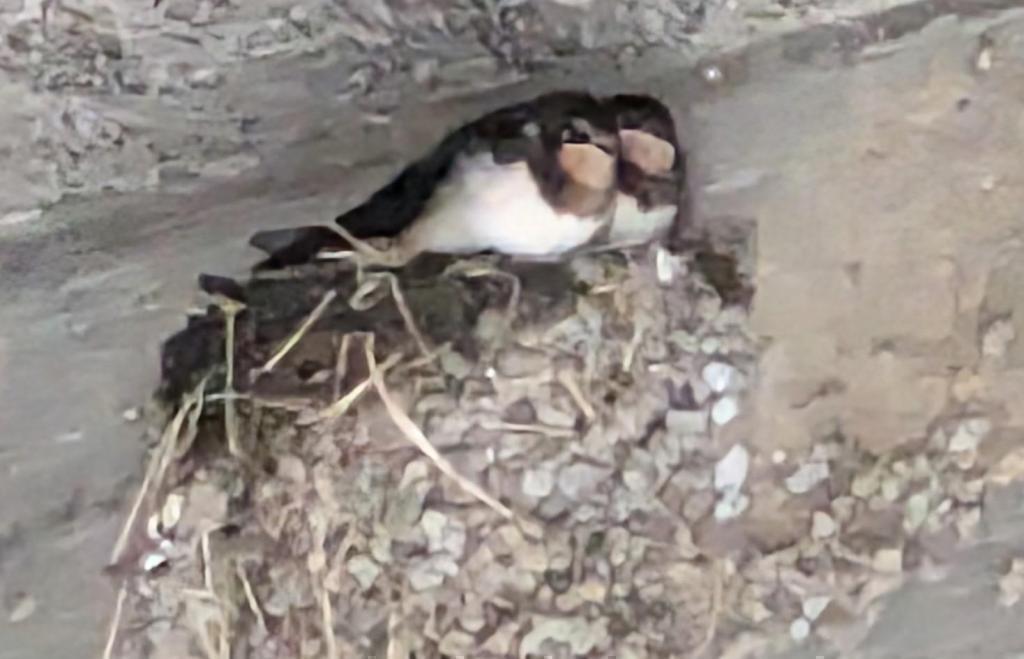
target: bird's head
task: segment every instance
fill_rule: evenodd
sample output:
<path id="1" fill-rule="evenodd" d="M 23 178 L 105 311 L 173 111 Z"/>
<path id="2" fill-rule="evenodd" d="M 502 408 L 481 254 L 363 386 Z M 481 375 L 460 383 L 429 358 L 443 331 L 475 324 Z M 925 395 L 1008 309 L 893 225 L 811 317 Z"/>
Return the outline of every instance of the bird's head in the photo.
<path id="1" fill-rule="evenodd" d="M 627 94 L 621 94 L 609 98 L 606 103 L 610 113 L 614 115 L 621 146 L 622 159 L 636 166 L 646 174 L 654 176 L 669 175 L 679 164 L 679 148 L 675 125 L 671 112 L 664 104 L 650 96 Z"/>

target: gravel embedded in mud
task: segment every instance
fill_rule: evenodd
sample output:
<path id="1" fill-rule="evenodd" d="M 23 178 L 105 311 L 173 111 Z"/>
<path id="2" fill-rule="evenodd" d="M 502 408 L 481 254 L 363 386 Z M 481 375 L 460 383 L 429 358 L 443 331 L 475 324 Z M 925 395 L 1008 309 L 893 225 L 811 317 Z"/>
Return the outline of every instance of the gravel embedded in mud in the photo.
<path id="1" fill-rule="evenodd" d="M 385 277 L 352 309 L 357 286 L 347 265 L 315 266 L 289 276 L 237 284 L 206 278 L 205 288 L 246 300 L 235 321 L 234 394 L 224 394 L 224 310 L 242 306 L 224 297 L 166 345 L 164 396 L 184 400 L 162 478 L 143 503 L 142 514 L 119 556 L 127 594 L 114 657 L 578 656 L 757 656 L 798 643 L 821 642 L 850 652 L 871 626 L 881 599 L 914 570 L 932 571 L 978 524 L 985 477 L 978 458 L 991 426 L 983 417 L 950 418 L 925 445 L 882 456 L 866 453 L 837 431 L 804 456 L 764 455 L 744 441 L 744 391 L 753 380 L 756 349 L 742 306 L 726 305 L 690 257 L 671 257 L 672 282 L 660 286 L 654 253 L 581 257 L 567 265 L 510 265 L 500 262 L 423 262 L 395 279 L 414 324 L 405 321 Z M 413 444 L 373 378 L 384 367 L 383 388 L 458 474 L 497 501 L 483 502 Z M 273 369 L 261 368 L 318 305 L 323 312 Z M 1015 602 L 1016 569 L 1003 580 L 1003 602 Z M 715 415 L 724 400 L 738 408 L 736 419 Z M 226 450 L 232 433 L 238 435 L 237 457 Z"/>

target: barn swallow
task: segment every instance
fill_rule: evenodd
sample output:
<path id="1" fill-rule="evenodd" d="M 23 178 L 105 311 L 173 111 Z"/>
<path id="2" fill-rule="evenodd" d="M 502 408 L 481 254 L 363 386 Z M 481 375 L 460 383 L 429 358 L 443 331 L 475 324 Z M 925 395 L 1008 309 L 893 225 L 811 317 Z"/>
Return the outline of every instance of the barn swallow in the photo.
<path id="1" fill-rule="evenodd" d="M 604 101 L 616 118 L 621 145 L 621 154 L 618 164 L 618 191 L 613 222 L 606 240 L 613 245 L 641 244 L 677 233 L 678 223 L 682 221 L 683 200 L 686 171 L 685 154 L 680 147 L 672 114 L 664 104 L 649 96 L 621 94 L 608 98 Z"/>
<path id="2" fill-rule="evenodd" d="M 433 151 L 405 168 L 393 180 L 363 203 L 335 219 L 340 232 L 326 225 L 259 232 L 249 242 L 271 256 L 256 269 L 276 268 L 310 262 L 323 250 L 360 249 L 360 242 L 373 238 L 391 238 L 395 241 L 379 264 L 397 268 L 422 252 L 464 254 L 490 251 L 514 256 L 555 257 L 586 244 L 611 223 L 615 203 L 620 141 L 618 127 L 607 106 L 583 92 L 554 92 L 489 113 L 448 135 Z"/>

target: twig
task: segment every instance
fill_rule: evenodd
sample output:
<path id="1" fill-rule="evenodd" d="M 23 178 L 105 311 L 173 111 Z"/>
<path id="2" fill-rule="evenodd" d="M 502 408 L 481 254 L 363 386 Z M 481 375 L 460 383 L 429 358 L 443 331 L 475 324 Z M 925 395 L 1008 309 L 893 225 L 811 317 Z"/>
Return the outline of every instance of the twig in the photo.
<path id="1" fill-rule="evenodd" d="M 236 563 L 236 570 L 243 587 L 244 592 L 249 608 L 256 618 L 259 626 L 262 632 L 267 633 L 265 618 L 248 577 L 244 566 L 240 563 Z"/>
<path id="2" fill-rule="evenodd" d="M 160 486 L 170 458 L 174 451 L 174 445 L 190 409 L 196 403 L 198 396 L 190 395 L 183 400 L 181 406 L 173 418 L 165 428 L 158 445 L 152 455 L 143 480 L 124 525 L 112 551 L 111 564 L 115 564 L 119 562 L 127 545 L 130 534 L 145 498 L 151 488 Z M 206 386 L 202 382 L 200 386 Z"/>
<path id="3" fill-rule="evenodd" d="M 222 307 L 225 313 L 226 330 L 225 335 L 225 348 L 226 372 L 225 393 L 234 393 L 234 363 L 235 341 L 235 323 L 237 315 L 242 307 L 236 302 L 226 302 Z M 234 398 L 225 398 L 224 403 L 224 413 L 225 431 L 230 455 L 237 457 L 242 457 L 243 453 L 239 444 L 237 416 Z"/>
<path id="4" fill-rule="evenodd" d="M 538 424 L 522 424 L 488 420 L 484 420 L 480 422 L 480 427 L 486 430 L 492 430 L 516 433 L 536 433 L 553 438 L 570 438 L 577 436 L 577 431 L 570 428 L 563 428 Z"/>
<path id="5" fill-rule="evenodd" d="M 320 318 L 337 295 L 337 291 L 333 289 L 325 294 L 323 298 L 299 327 L 278 349 L 272 357 L 260 368 L 256 372 L 256 377 L 272 371 L 276 366 L 297 344 Z"/>
<path id="6" fill-rule="evenodd" d="M 339 659 L 337 644 L 334 635 L 334 630 L 333 613 L 330 601 L 329 593 L 326 588 L 321 585 L 321 603 L 323 631 L 324 640 L 326 645 L 328 659 Z"/>
<path id="7" fill-rule="evenodd" d="M 441 472 L 451 478 L 466 491 L 506 519 L 514 519 L 514 513 L 507 507 L 489 495 L 478 485 L 459 474 L 445 457 L 440 454 L 418 427 L 392 398 L 385 383 L 382 371 L 372 367 L 371 371 L 374 387 L 394 423 L 405 436 L 430 459 Z M 374 365 L 372 350 L 367 343 L 367 362 Z"/>
<path id="8" fill-rule="evenodd" d="M 633 334 L 629 342 L 626 347 L 622 367 L 624 373 L 629 373 L 632 369 L 633 362 L 635 358 L 636 354 L 642 343 L 645 331 L 638 323 L 634 328 Z"/>
<path id="9" fill-rule="evenodd" d="M 349 300 L 349 304 L 353 309 L 362 311 L 372 307 L 377 301 L 368 304 L 363 301 L 375 290 L 381 281 L 387 282 L 390 288 L 391 295 L 408 331 L 413 338 L 419 350 L 424 357 L 433 360 L 436 356 L 436 351 L 429 348 L 416 323 L 413 315 L 404 298 L 397 278 L 393 273 L 384 272 L 371 274 Z"/>
<path id="10" fill-rule="evenodd" d="M 200 382 L 196 394 L 196 403 L 192 410 L 188 413 L 188 423 L 184 439 L 176 445 L 174 452 L 174 459 L 179 460 L 190 450 L 198 434 L 198 424 L 204 409 L 206 401 L 210 399 L 206 394 L 206 386 L 210 375 L 206 375 Z"/>
<path id="11" fill-rule="evenodd" d="M 120 625 L 120 621 L 123 614 L 123 609 L 127 594 L 127 587 L 122 583 L 118 592 L 114 611 L 110 625 L 107 639 L 102 657 L 102 659 L 110 659 L 112 658 Z"/>
<path id="12" fill-rule="evenodd" d="M 558 381 L 567 391 L 575 403 L 580 409 L 589 425 L 596 419 L 596 412 L 594 408 L 586 398 L 576 381 L 568 371 L 560 371 L 557 376 Z"/>
<path id="13" fill-rule="evenodd" d="M 338 399 L 341 395 L 341 384 L 348 370 L 348 357 L 351 341 L 351 334 L 347 333 L 342 336 L 340 345 L 337 352 L 333 385 L 333 398 Z"/>
<path id="14" fill-rule="evenodd" d="M 360 258 L 356 258 L 357 268 L 361 273 L 363 265 L 376 265 L 388 268 L 400 268 L 413 259 L 419 252 L 408 253 L 404 248 L 400 240 L 396 240 L 387 250 L 381 250 L 372 246 L 367 242 L 356 237 L 339 224 L 330 224 L 330 228 L 343 237 L 351 246 L 353 250 L 343 250 L 339 252 L 320 255 L 336 258 L 340 255 L 344 258 L 353 252 Z"/>
<path id="15" fill-rule="evenodd" d="M 709 622 L 704 637 L 699 645 L 690 653 L 690 657 L 697 659 L 710 647 L 717 633 L 717 625 L 721 615 L 724 585 L 723 567 L 720 561 L 716 560 L 713 565 L 712 575 L 714 580 L 709 615 Z"/>
<path id="16" fill-rule="evenodd" d="M 228 618 L 226 612 L 226 607 L 214 588 L 213 577 L 212 555 L 210 547 L 210 535 L 213 529 L 208 529 L 202 533 L 200 540 L 200 547 L 203 564 L 203 575 L 204 587 L 212 599 L 217 605 L 220 620 L 218 640 L 218 656 L 222 659 L 230 659 L 230 635 L 228 627 Z"/>
<path id="17" fill-rule="evenodd" d="M 372 372 L 367 378 L 356 385 L 347 393 L 322 411 L 319 415 L 320 420 L 328 420 L 336 418 L 345 414 L 361 397 L 373 384 L 373 376 Z M 400 355 L 394 354 L 388 357 L 385 362 L 378 366 L 374 365 L 372 368 L 385 372 L 392 368 L 398 361 Z"/>

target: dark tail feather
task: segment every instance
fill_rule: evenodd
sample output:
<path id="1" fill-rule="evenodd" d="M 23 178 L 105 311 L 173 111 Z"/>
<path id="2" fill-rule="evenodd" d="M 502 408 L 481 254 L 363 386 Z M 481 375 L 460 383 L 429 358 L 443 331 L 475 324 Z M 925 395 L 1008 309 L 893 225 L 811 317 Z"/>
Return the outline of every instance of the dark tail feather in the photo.
<path id="1" fill-rule="evenodd" d="M 330 228 L 322 226 L 308 226 L 296 228 L 269 230 L 256 233 L 249 241 L 250 245 L 268 254 L 268 258 L 256 266 L 255 270 L 269 270 L 304 264 L 313 261 L 319 252 L 325 249 L 345 249 L 351 247 L 345 239 Z"/>

